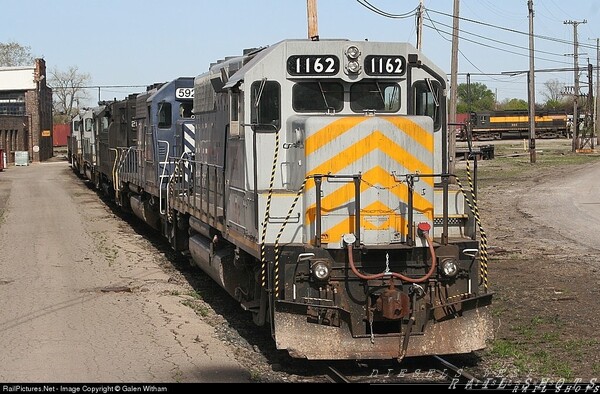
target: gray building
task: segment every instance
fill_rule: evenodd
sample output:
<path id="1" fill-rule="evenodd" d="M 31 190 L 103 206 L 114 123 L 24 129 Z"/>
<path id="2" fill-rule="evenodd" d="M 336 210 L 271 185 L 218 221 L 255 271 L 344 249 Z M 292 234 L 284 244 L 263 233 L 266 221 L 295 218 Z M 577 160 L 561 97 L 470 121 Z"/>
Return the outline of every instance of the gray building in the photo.
<path id="1" fill-rule="evenodd" d="M 0 67 L 0 148 L 6 153 L 8 163 L 13 163 L 15 158 L 15 152 L 28 152 L 29 162 L 37 162 L 47 160 L 53 156 L 52 135 L 52 90 L 46 85 L 46 67 L 44 59 L 35 59 L 34 66 L 8 67 Z"/>

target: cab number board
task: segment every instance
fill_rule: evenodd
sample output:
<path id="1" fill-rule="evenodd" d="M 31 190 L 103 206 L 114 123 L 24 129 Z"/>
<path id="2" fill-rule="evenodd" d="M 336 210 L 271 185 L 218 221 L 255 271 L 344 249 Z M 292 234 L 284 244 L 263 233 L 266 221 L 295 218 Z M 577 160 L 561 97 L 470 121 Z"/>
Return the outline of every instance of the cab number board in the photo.
<path id="1" fill-rule="evenodd" d="M 193 99 L 194 97 L 194 89 L 192 88 L 177 88 L 175 93 L 175 97 L 178 99 Z"/>
<path id="2" fill-rule="evenodd" d="M 337 56 L 331 55 L 295 55 L 289 57 L 287 61 L 287 70 L 290 75 L 336 75 L 340 69 L 340 62 Z"/>
<path id="3" fill-rule="evenodd" d="M 403 56 L 387 55 L 383 56 L 375 55 L 370 55 L 365 58 L 364 64 L 364 68 L 367 75 L 376 76 L 376 75 L 393 76 L 400 76 L 404 74 L 406 69 L 406 61 Z"/>

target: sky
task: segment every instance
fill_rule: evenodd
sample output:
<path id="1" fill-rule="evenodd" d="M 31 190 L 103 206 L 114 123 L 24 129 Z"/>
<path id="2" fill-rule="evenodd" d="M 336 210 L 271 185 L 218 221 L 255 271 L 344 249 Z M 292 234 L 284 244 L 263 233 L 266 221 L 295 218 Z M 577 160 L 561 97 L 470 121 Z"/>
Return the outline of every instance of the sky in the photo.
<path id="1" fill-rule="evenodd" d="M 90 85 L 140 86 L 124 88 L 100 88 L 100 99 L 124 98 L 127 94 L 145 90 L 143 86 L 171 80 L 181 76 L 196 76 L 207 71 L 210 63 L 227 56 L 241 55 L 243 49 L 270 45 L 288 38 L 307 38 L 307 0 L 231 0 L 223 1 L 193 0 L 0 0 L 0 42 L 15 41 L 30 48 L 33 56 L 44 58 L 48 69 L 64 71 L 73 66 L 92 77 Z M 527 79 L 525 74 L 511 76 L 502 73 L 529 70 L 528 0 L 460 0 L 459 83 L 466 82 L 469 72 L 471 82 L 483 83 L 495 93 L 498 101 L 513 98 L 527 99 Z M 600 0 L 534 0 L 535 70 L 573 68 L 574 38 L 574 25 L 564 21 L 588 22 L 577 24 L 580 68 L 597 62 L 596 38 L 600 38 Z M 318 18 L 318 32 L 321 39 L 340 38 L 356 40 L 408 42 L 416 46 L 417 34 L 415 12 L 420 0 L 317 0 Z M 422 42 L 422 52 L 450 75 L 451 35 L 453 0 L 424 0 L 425 9 Z M 544 82 L 554 78 L 567 85 L 574 85 L 574 73 L 570 71 L 552 72 L 536 72 L 536 102 L 543 102 Z M 88 89 L 90 101 L 98 101 L 98 89 Z M 582 73 L 580 78 L 583 92 L 587 91 L 587 73 Z"/>

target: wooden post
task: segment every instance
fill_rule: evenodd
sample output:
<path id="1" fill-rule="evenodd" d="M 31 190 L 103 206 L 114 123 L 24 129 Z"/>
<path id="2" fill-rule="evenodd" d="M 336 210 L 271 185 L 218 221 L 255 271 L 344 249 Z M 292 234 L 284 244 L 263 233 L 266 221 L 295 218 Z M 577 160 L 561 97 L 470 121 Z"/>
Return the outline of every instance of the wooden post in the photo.
<path id="1" fill-rule="evenodd" d="M 533 32 L 534 30 L 533 19 L 534 17 L 533 0 L 528 0 L 529 20 L 529 67 L 528 80 L 529 120 L 529 139 L 530 163 L 536 163 L 536 145 L 535 116 L 535 78 L 534 55 L 534 36 Z"/>
<path id="2" fill-rule="evenodd" d="M 317 0 L 307 0 L 307 5 L 308 27 L 308 37 L 310 40 L 317 41 L 319 40 L 318 30 L 317 11 Z"/>
<path id="3" fill-rule="evenodd" d="M 458 96 L 458 75 L 458 56 L 459 34 L 459 0 L 454 0 L 453 21 L 452 53 L 451 54 L 451 76 L 450 91 L 449 114 L 449 123 L 454 124 L 456 123 L 456 116 Z M 451 124 L 448 128 L 448 161 L 449 159 L 448 173 L 455 174 L 456 147 L 456 126 Z M 449 183 L 455 183 L 456 181 L 454 177 L 449 178 Z"/>

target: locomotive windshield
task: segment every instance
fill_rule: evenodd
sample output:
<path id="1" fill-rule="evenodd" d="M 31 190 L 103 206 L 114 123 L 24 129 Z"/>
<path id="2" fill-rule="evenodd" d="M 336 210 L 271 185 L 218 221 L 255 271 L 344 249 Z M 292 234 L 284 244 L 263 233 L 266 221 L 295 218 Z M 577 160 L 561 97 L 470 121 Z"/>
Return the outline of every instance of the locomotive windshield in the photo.
<path id="1" fill-rule="evenodd" d="M 351 109 L 355 112 L 362 112 L 366 110 L 371 110 L 385 112 L 397 112 L 400 108 L 400 88 L 398 84 L 389 82 L 367 81 L 353 84 L 350 89 L 350 101 Z"/>
<path id="2" fill-rule="evenodd" d="M 294 85 L 292 91 L 292 103 L 293 109 L 297 112 L 341 112 L 344 107 L 344 85 L 339 82 L 322 82 L 300 82 Z M 352 84 L 350 87 L 350 109 L 355 112 L 362 113 L 367 110 L 382 112 L 397 112 L 400 108 L 400 87 L 397 83 L 391 82 L 365 81 Z"/>
<path id="3" fill-rule="evenodd" d="M 344 91 L 342 84 L 335 82 L 303 82 L 294 85 L 292 93 L 292 101 L 293 109 L 298 112 L 325 111 L 332 110 L 335 112 L 339 112 L 343 109 Z"/>

